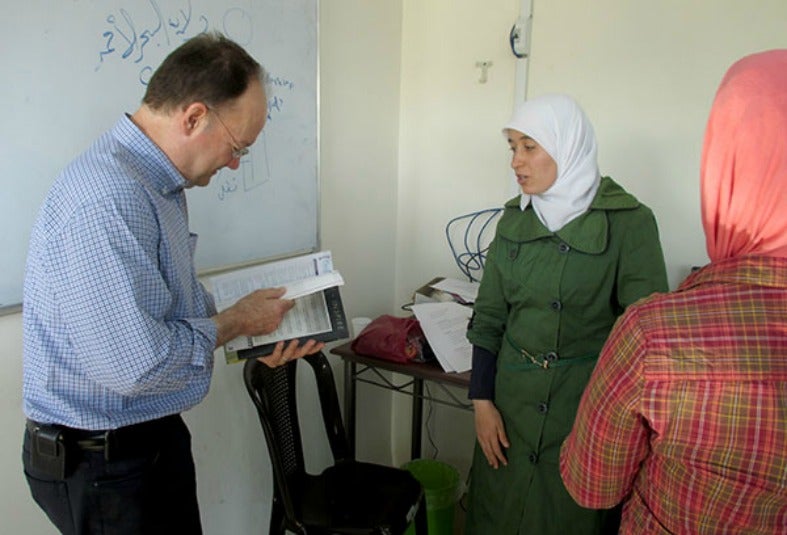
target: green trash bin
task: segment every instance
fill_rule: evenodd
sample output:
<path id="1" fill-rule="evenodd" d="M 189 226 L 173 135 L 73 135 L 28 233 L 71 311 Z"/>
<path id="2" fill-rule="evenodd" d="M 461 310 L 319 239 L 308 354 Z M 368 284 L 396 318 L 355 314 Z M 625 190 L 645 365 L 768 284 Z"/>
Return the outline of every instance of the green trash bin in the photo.
<path id="1" fill-rule="evenodd" d="M 460 476 L 456 468 L 444 462 L 428 459 L 416 459 L 401 466 L 410 472 L 421 484 L 424 488 L 426 500 L 428 531 L 429 535 L 453 535 L 454 510 L 459 497 L 460 485 Z M 412 524 L 404 534 L 409 535 L 416 534 Z"/>

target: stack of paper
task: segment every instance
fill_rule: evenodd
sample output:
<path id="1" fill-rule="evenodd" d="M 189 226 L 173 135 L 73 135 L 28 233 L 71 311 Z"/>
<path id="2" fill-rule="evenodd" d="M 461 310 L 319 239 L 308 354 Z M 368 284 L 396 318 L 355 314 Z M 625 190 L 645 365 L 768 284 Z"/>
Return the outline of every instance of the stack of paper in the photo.
<path id="1" fill-rule="evenodd" d="M 464 281 L 450 278 L 445 278 L 432 285 L 433 288 L 447 293 L 453 295 L 458 302 L 466 304 L 471 304 L 475 302 L 480 284 L 477 282 Z"/>
<path id="2" fill-rule="evenodd" d="M 453 301 L 462 304 L 471 304 L 475 301 L 478 291 L 479 283 L 441 277 L 436 277 L 420 288 L 415 291 L 413 297 L 413 303 L 417 304 L 427 302 L 446 302 Z"/>
<path id="3" fill-rule="evenodd" d="M 463 372 L 471 369 L 472 347 L 466 337 L 467 325 L 472 313 L 471 307 L 454 302 L 433 302 L 416 304 L 412 305 L 412 309 L 439 363 L 446 372 Z"/>

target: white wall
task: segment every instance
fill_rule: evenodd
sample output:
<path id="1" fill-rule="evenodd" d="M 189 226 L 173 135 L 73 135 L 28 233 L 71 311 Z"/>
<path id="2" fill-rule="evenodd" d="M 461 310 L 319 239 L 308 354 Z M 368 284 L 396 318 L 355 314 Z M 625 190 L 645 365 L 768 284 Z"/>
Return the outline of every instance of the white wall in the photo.
<path id="1" fill-rule="evenodd" d="M 594 124 L 599 144 L 601 172 L 611 175 L 653 209 L 658 220 L 672 289 L 686 276 L 691 266 L 707 263 L 699 209 L 699 164 L 704 128 L 713 95 L 726 69 L 738 58 L 755 51 L 786 46 L 787 3 L 782 0 L 756 0 L 749 2 L 730 0 L 681 1 L 611 0 L 535 0 L 529 96 L 556 91 L 572 93 L 582 104 Z"/>
<path id="2" fill-rule="evenodd" d="M 515 57 L 511 54 L 508 43 L 509 31 L 519 12 L 520 0 L 429 0 L 405 0 L 403 17 L 401 95 L 396 270 L 396 303 L 400 305 L 409 301 L 414 290 L 438 275 L 460 278 L 461 274 L 453 260 L 445 236 L 445 226 L 454 217 L 480 209 L 500 206 L 509 195 L 508 149 L 500 128 L 510 114 L 514 98 Z M 428 423 L 437 450 L 428 445 L 423 448 L 423 457 L 433 456 L 455 465 L 465 476 L 474 442 L 473 414 L 436 405 Z M 396 439 L 394 461 L 400 463 L 409 459 L 410 404 L 406 400 L 395 404 L 392 416 Z M 475 63 L 491 61 L 486 83 L 480 83 L 482 73 Z M 466 392 L 455 392 L 459 396 L 466 399 Z"/>
<path id="3" fill-rule="evenodd" d="M 456 276 L 460 273 L 453 262 L 443 231 L 450 218 L 483 208 L 500 206 L 509 195 L 507 165 L 508 148 L 501 133 L 501 126 L 509 117 L 514 97 L 515 59 L 508 47 L 508 33 L 519 12 L 519 0 L 491 0 L 484 2 L 469 0 L 405 0 L 402 46 L 401 108 L 397 270 L 397 297 L 399 303 L 405 303 L 415 289 L 437 275 Z M 475 66 L 478 61 L 492 61 L 487 83 L 480 83 L 481 70 Z"/>
<path id="4" fill-rule="evenodd" d="M 332 251 L 336 265 L 346 280 L 342 295 L 348 317 L 361 316 L 374 317 L 392 311 L 396 306 L 391 288 L 395 274 L 395 251 L 398 164 L 397 160 L 398 148 L 402 1 L 371 2 L 360 0 L 322 1 L 321 26 L 321 180 L 322 188 L 321 221 L 323 247 Z M 389 420 L 391 397 L 375 392 L 375 387 L 358 385 L 358 421 L 366 424 L 358 431 L 357 454 L 360 459 L 382 462 L 390 461 L 391 428 Z"/>

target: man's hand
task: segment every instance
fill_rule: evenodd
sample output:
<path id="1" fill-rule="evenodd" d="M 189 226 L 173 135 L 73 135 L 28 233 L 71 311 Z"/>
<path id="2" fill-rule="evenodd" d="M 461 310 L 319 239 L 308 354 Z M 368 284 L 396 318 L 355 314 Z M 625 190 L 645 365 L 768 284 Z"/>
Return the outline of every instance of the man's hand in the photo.
<path id="1" fill-rule="evenodd" d="M 497 469 L 500 464 L 507 465 L 507 460 L 504 453 L 503 448 L 507 449 L 510 445 L 506 435 L 503 420 L 498 410 L 491 400 L 475 399 L 473 402 L 475 417 L 475 423 L 478 442 L 490 466 Z"/>
<path id="2" fill-rule="evenodd" d="M 227 342 L 239 336 L 254 336 L 268 334 L 276 330 L 280 324 L 286 312 L 290 310 L 295 304 L 293 300 L 280 299 L 286 293 L 286 288 L 274 288 L 255 291 L 242 298 L 232 306 L 212 317 L 217 325 L 218 333 L 216 347 L 220 347 Z"/>

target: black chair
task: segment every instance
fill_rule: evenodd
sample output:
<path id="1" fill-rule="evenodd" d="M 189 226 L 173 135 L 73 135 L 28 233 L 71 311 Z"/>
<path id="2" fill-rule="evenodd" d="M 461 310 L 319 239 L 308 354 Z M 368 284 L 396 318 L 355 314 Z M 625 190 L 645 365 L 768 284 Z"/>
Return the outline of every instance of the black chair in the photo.
<path id="1" fill-rule="evenodd" d="M 299 534 L 402 534 L 414 519 L 417 535 L 426 535 L 427 529 L 425 496 L 422 486 L 408 471 L 382 465 L 356 461 L 353 457 L 341 417 L 333 374 L 326 357 L 321 352 L 303 358 L 314 371 L 324 424 L 335 463 L 318 475 L 305 472 L 303 448 L 296 404 L 295 378 L 298 359 L 274 369 L 252 358 L 244 364 L 244 382 L 257 410 L 267 443 L 274 474 L 274 491 L 270 527 L 270 534 L 284 534 L 286 529 Z"/>

